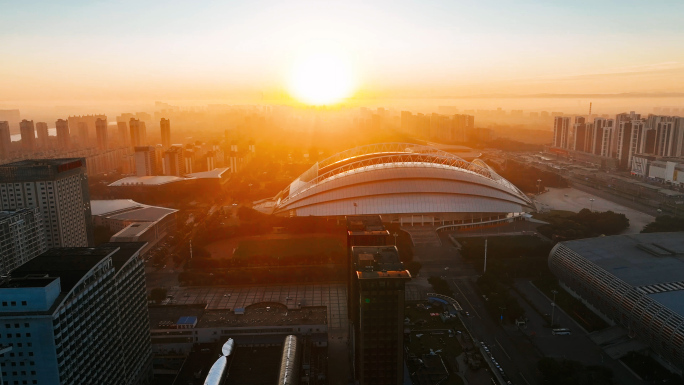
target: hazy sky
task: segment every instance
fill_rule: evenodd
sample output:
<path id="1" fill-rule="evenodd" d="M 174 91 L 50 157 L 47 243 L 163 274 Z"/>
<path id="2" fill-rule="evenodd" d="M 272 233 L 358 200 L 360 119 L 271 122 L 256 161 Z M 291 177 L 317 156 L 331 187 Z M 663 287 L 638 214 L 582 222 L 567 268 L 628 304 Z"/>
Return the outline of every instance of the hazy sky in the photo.
<path id="1" fill-rule="evenodd" d="M 684 1 L 517 0 L 375 1 L 165 1 L 0 1 L 0 102 L 59 100 L 171 100 L 239 98 L 263 95 L 267 98 L 285 96 L 292 66 L 298 57 L 322 50 L 332 50 L 350 62 L 358 85 L 357 97 L 414 97 L 500 93 L 573 93 L 684 92 Z"/>

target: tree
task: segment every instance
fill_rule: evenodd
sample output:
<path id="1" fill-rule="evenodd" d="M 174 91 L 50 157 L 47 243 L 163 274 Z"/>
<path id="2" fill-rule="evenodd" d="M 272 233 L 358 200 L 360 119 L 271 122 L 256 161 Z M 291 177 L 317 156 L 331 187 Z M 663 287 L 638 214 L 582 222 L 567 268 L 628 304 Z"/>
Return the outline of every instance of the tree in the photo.
<path id="1" fill-rule="evenodd" d="M 155 302 L 160 302 L 164 300 L 167 296 L 167 290 L 163 288 L 156 288 L 151 290 L 151 299 Z"/>
<path id="2" fill-rule="evenodd" d="M 641 233 L 665 232 L 675 232 L 684 231 L 684 218 L 675 217 L 664 215 L 666 216 L 662 216 L 656 217 L 655 221 L 648 224 L 644 227 Z"/>

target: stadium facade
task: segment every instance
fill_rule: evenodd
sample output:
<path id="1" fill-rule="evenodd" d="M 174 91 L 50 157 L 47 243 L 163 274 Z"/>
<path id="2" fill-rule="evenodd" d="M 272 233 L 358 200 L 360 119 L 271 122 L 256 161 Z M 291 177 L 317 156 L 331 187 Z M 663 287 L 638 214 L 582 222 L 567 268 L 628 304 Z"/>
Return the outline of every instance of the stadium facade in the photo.
<path id="1" fill-rule="evenodd" d="M 656 233 L 610 236 L 558 243 L 552 250 L 549 257 L 549 267 L 568 291 L 608 320 L 628 330 L 629 336 L 648 344 L 658 360 L 680 373 L 684 370 L 684 232 L 674 233 Z"/>
<path id="2" fill-rule="evenodd" d="M 348 215 L 381 214 L 384 222 L 397 222 L 405 225 L 423 223 L 454 226 L 472 226 L 508 220 L 534 210 L 534 205 L 526 195 L 480 160 L 469 162 L 453 154 L 428 146 L 404 143 L 383 143 L 363 146 L 341 152 L 317 163 L 301 175 L 273 199 L 273 214 L 287 216 L 308 216 L 343 217 Z"/>

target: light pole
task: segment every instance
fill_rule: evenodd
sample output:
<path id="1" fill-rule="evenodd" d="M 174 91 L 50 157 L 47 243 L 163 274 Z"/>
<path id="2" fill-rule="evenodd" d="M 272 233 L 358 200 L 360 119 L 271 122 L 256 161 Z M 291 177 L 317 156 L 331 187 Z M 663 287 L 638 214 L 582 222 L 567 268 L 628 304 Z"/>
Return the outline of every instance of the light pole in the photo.
<path id="1" fill-rule="evenodd" d="M 596 200 L 593 198 L 588 199 L 590 200 L 590 211 L 593 211 L 593 202 Z"/>
<path id="2" fill-rule="evenodd" d="M 503 311 L 507 308 L 505 307 L 499 307 L 500 311 L 501 310 L 500 321 L 501 325 L 503 322 Z"/>
<path id="3" fill-rule="evenodd" d="M 551 325 L 553 328 L 554 322 L 555 310 L 556 304 L 555 302 L 556 294 L 559 292 L 555 290 L 552 290 L 553 297 L 552 308 L 552 312 Z"/>
<path id="4" fill-rule="evenodd" d="M 397 245 L 397 241 L 398 233 L 395 232 L 393 235 L 394 237 L 394 243 L 395 247 Z"/>
<path id="5" fill-rule="evenodd" d="M 357 203 L 355 202 L 353 203 L 355 214 L 356 215 L 357 213 Z"/>
<path id="6" fill-rule="evenodd" d="M 540 189 L 541 179 L 538 179 L 537 182 L 537 187 L 538 191 L 537 195 L 540 195 Z"/>

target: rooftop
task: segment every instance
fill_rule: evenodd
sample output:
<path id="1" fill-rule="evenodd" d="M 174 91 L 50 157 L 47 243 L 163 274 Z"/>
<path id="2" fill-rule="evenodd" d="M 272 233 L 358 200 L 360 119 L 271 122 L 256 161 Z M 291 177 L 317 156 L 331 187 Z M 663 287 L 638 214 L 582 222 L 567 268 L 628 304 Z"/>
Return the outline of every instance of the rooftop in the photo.
<path id="1" fill-rule="evenodd" d="M 186 180 L 187 179 L 175 176 L 129 176 L 131 177 L 126 177 L 109 184 L 110 187 L 133 186 L 139 185 L 140 186 L 157 186 Z"/>
<path id="2" fill-rule="evenodd" d="M 146 206 L 139 209 L 127 211 L 110 216 L 109 218 L 125 221 L 146 222 L 156 222 L 171 214 L 178 212 L 178 210 L 168 208 L 153 206 Z"/>
<path id="3" fill-rule="evenodd" d="M 122 267 L 128 262 L 133 255 L 142 250 L 145 246 L 147 242 L 110 242 L 108 243 L 103 243 L 98 247 L 111 248 L 118 248 L 120 249 L 111 256 L 114 268 L 118 271 Z"/>
<path id="4" fill-rule="evenodd" d="M 352 251 L 353 261 L 358 271 L 371 272 L 401 271 L 405 270 L 400 260 L 399 254 L 396 246 L 352 246 Z"/>
<path id="5" fill-rule="evenodd" d="M 0 165 L 1 168 L 10 167 L 41 167 L 58 166 L 65 165 L 69 164 L 73 162 L 82 160 L 82 158 L 61 158 L 59 159 L 27 159 L 4 164 Z"/>
<path id="6" fill-rule="evenodd" d="M 12 276 L 17 279 L 29 276 L 40 276 L 59 277 L 61 280 L 61 286 L 62 292 L 69 292 L 76 284 L 83 277 L 92 269 L 105 258 L 115 252 L 117 248 L 109 247 L 99 247 L 97 248 L 58 248 L 50 249 L 44 253 L 30 260 L 17 268 L 12 272 Z"/>
<path id="7" fill-rule="evenodd" d="M 136 202 L 130 199 L 115 199 L 113 200 L 91 200 L 91 211 L 92 215 L 103 215 L 132 209 L 142 207 L 146 207 L 146 205 Z"/>
<path id="8" fill-rule="evenodd" d="M 673 232 L 671 233 L 652 233 L 610 236 L 564 242 L 564 245 L 631 286 L 635 287 L 655 300 L 684 316 L 684 290 L 679 288 L 684 286 L 684 232 Z"/>
<path id="9" fill-rule="evenodd" d="M 135 237 L 139 236 L 150 228 L 156 224 L 156 222 L 137 222 L 129 225 L 124 228 L 115 234 L 113 235 L 111 239 L 115 239 L 125 237 Z"/>
<path id="10" fill-rule="evenodd" d="M 165 323 L 171 323 L 175 325 L 181 318 L 192 317 L 197 317 L 197 328 L 230 327 L 276 326 L 289 325 L 322 325 L 327 324 L 327 310 L 325 306 L 304 307 L 295 310 L 289 309 L 284 305 L 276 303 L 257 303 L 246 308 L 244 314 L 236 315 L 233 309 L 213 310 L 206 310 L 201 306 L 165 306 L 149 308 L 151 329 L 157 329 Z"/>
<path id="11" fill-rule="evenodd" d="M 230 169 L 228 168 L 217 168 L 210 171 L 200 172 L 188 174 L 185 176 L 189 178 L 206 179 L 220 179 L 224 173 L 225 173 Z"/>

